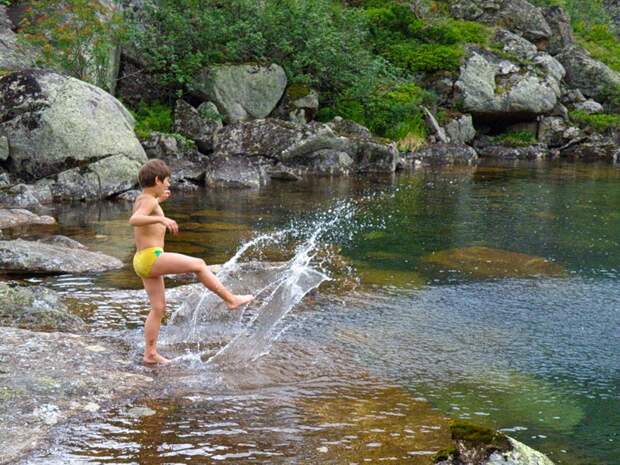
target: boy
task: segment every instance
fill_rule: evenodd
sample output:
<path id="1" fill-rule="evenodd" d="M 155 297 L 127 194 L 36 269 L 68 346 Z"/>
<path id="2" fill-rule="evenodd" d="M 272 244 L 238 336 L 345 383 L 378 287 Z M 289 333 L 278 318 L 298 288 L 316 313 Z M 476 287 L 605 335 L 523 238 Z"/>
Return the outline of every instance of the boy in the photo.
<path id="1" fill-rule="evenodd" d="M 157 352 L 156 344 L 159 333 L 162 318 L 165 312 L 165 292 L 163 275 L 193 272 L 204 285 L 225 301 L 229 309 L 234 309 L 252 300 L 253 295 L 234 295 L 214 276 L 203 260 L 180 254 L 163 252 L 165 229 L 176 235 L 179 228 L 175 221 L 165 216 L 159 204 L 170 196 L 170 169 L 162 160 L 151 159 L 140 169 L 138 177 L 143 191 L 135 200 L 132 215 L 128 222 L 134 227 L 134 235 L 137 251 L 133 260 L 134 271 L 141 277 L 151 305 L 151 310 L 145 322 L 145 339 L 144 362 L 150 364 L 161 364 L 170 362 Z"/>

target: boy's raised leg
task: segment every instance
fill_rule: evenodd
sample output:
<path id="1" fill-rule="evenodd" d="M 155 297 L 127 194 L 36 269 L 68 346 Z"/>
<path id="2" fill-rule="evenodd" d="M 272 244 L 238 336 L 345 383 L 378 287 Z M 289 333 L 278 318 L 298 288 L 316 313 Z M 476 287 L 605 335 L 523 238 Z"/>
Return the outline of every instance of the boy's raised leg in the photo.
<path id="1" fill-rule="evenodd" d="M 170 361 L 159 354 L 156 347 L 162 319 L 165 313 L 165 292 L 163 276 L 155 277 L 143 278 L 143 283 L 151 305 L 151 309 L 146 320 L 144 334 L 145 341 L 144 358 L 144 362 L 149 363 L 165 364 Z"/>
<path id="2" fill-rule="evenodd" d="M 205 287 L 212 291 L 225 301 L 229 309 L 234 309 L 254 299 L 253 295 L 236 295 L 230 292 L 209 269 L 204 260 L 197 258 L 175 253 L 164 252 L 157 259 L 152 267 L 150 276 L 160 276 L 170 274 L 176 274 L 192 272 L 196 274 L 199 279 Z"/>

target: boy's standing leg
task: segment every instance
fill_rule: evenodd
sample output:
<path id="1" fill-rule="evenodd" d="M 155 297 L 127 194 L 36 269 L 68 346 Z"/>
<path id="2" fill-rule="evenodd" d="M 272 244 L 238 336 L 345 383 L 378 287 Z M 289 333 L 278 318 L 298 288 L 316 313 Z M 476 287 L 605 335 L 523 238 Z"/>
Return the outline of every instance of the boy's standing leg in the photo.
<path id="1" fill-rule="evenodd" d="M 156 276 L 158 277 L 142 278 L 144 286 L 151 305 L 151 309 L 146 319 L 144 333 L 145 346 L 144 353 L 144 362 L 149 363 L 166 363 L 170 361 L 157 352 L 157 341 L 160 330 L 161 322 L 165 313 L 165 289 L 163 276 Z"/>

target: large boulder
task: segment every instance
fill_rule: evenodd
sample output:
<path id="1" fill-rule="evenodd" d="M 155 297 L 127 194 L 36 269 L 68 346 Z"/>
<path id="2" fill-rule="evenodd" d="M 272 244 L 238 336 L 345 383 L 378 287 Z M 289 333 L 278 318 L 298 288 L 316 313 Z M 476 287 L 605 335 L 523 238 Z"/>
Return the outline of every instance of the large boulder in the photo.
<path id="1" fill-rule="evenodd" d="M 587 97 L 592 98 L 601 103 L 606 103 L 610 96 L 610 91 L 620 88 L 620 73 L 613 70 L 603 63 L 592 58 L 587 51 L 578 46 L 572 46 L 565 49 L 555 57 L 563 64 L 566 71 L 565 81 L 571 86 L 578 89 Z"/>
<path id="2" fill-rule="evenodd" d="M 70 247 L 65 245 L 51 244 L 39 241 L 27 241 L 19 239 L 11 241 L 0 241 L 0 268 L 9 273 L 22 273 L 45 274 L 99 272 L 122 268 L 123 264 L 119 259 L 97 252 L 93 252 L 80 247 Z"/>
<path id="3" fill-rule="evenodd" d="M 0 69 L 5 71 L 8 70 L 12 71 L 34 66 L 34 59 L 32 51 L 28 49 L 24 46 L 18 43 L 17 37 L 13 29 L 14 26 L 7 14 L 6 6 L 0 4 Z"/>
<path id="4" fill-rule="evenodd" d="M 531 41 L 537 42 L 552 36 L 552 31 L 543 14 L 543 10 L 524 0 L 457 0 L 450 3 L 451 14 L 457 18 L 481 22 L 486 24 L 503 27 L 522 36 Z"/>
<path id="5" fill-rule="evenodd" d="M 243 155 L 227 154 L 218 154 L 210 157 L 205 174 L 205 185 L 209 187 L 248 188 L 258 188 L 264 185 L 268 182 L 268 177 L 262 162 L 261 157 L 247 157 Z"/>
<path id="6" fill-rule="evenodd" d="M 119 101 L 103 90 L 74 78 L 62 76 L 53 72 L 44 70 L 26 70 L 7 75 L 0 79 L 0 134 L 8 138 L 10 148 L 9 165 L 14 172 L 27 179 L 37 179 L 112 156 L 121 156 L 140 162 L 146 161 L 146 155 L 133 131 L 134 119 Z"/>
<path id="7" fill-rule="evenodd" d="M 10 228 L 19 226 L 36 225 L 44 224 L 45 225 L 53 224 L 56 222 L 53 217 L 45 215 L 40 216 L 24 209 L 0 209 L 0 229 Z"/>
<path id="8" fill-rule="evenodd" d="M 264 118 L 272 112 L 280 100 L 286 88 L 287 80 L 284 70 L 278 65 L 274 64 L 266 66 L 244 64 L 242 65 L 217 65 L 203 70 L 195 80 L 193 89 L 202 97 L 215 103 L 228 123 Z"/>
<path id="9" fill-rule="evenodd" d="M 73 168 L 58 174 L 50 185 L 53 197 L 59 200 L 93 200 L 102 199 L 114 196 L 130 189 L 136 185 L 138 172 L 142 163 L 122 155 L 114 155 L 99 160 L 83 168 Z"/>
<path id="10" fill-rule="evenodd" d="M 461 69 L 459 78 L 455 85 L 456 97 L 461 101 L 465 111 L 478 118 L 494 122 L 505 120 L 533 120 L 539 115 L 551 112 L 555 108 L 561 93 L 560 84 L 564 71 L 553 58 L 546 54 L 540 55 L 538 63 L 530 64 L 513 63 L 485 50 L 471 48 L 464 64 Z"/>
<path id="11" fill-rule="evenodd" d="M 80 332 L 86 329 L 85 323 L 77 316 L 70 313 L 67 307 L 62 301 L 60 295 L 53 291 L 42 286 L 29 287 L 17 286 L 10 286 L 5 283 L 0 283 L 0 326 L 9 326 L 36 331 L 53 331 Z"/>

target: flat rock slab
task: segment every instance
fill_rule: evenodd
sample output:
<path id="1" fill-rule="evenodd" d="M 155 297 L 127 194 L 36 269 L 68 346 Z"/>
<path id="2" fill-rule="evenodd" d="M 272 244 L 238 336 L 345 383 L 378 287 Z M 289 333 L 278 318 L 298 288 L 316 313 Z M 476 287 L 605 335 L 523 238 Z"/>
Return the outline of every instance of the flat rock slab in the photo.
<path id="1" fill-rule="evenodd" d="M 44 274 L 71 273 L 99 272 L 122 268 L 123 264 L 121 260 L 98 252 L 94 252 L 80 248 L 70 247 L 63 245 L 17 239 L 12 241 L 0 241 L 0 268 L 7 272 Z"/>
<path id="2" fill-rule="evenodd" d="M 95 411 L 104 403 L 130 394 L 135 391 L 149 386 L 152 381 L 150 377 L 132 371 L 127 355 L 117 348 L 109 346 L 100 339 L 63 333 L 42 333 L 0 326 L 0 464 L 14 464 L 31 450 L 42 445 L 51 427 L 73 415 Z"/>
<path id="3" fill-rule="evenodd" d="M 498 249 L 480 246 L 467 247 L 436 252 L 422 258 L 422 263 L 427 266 L 448 270 L 469 275 L 475 278 L 517 278 L 541 276 L 564 276 L 567 272 L 562 266 L 540 257 Z"/>
<path id="4" fill-rule="evenodd" d="M 50 216 L 40 216 L 24 209 L 0 209 L 0 229 L 4 229 L 19 226 L 34 224 L 53 224 L 56 222 L 54 218 Z"/>

